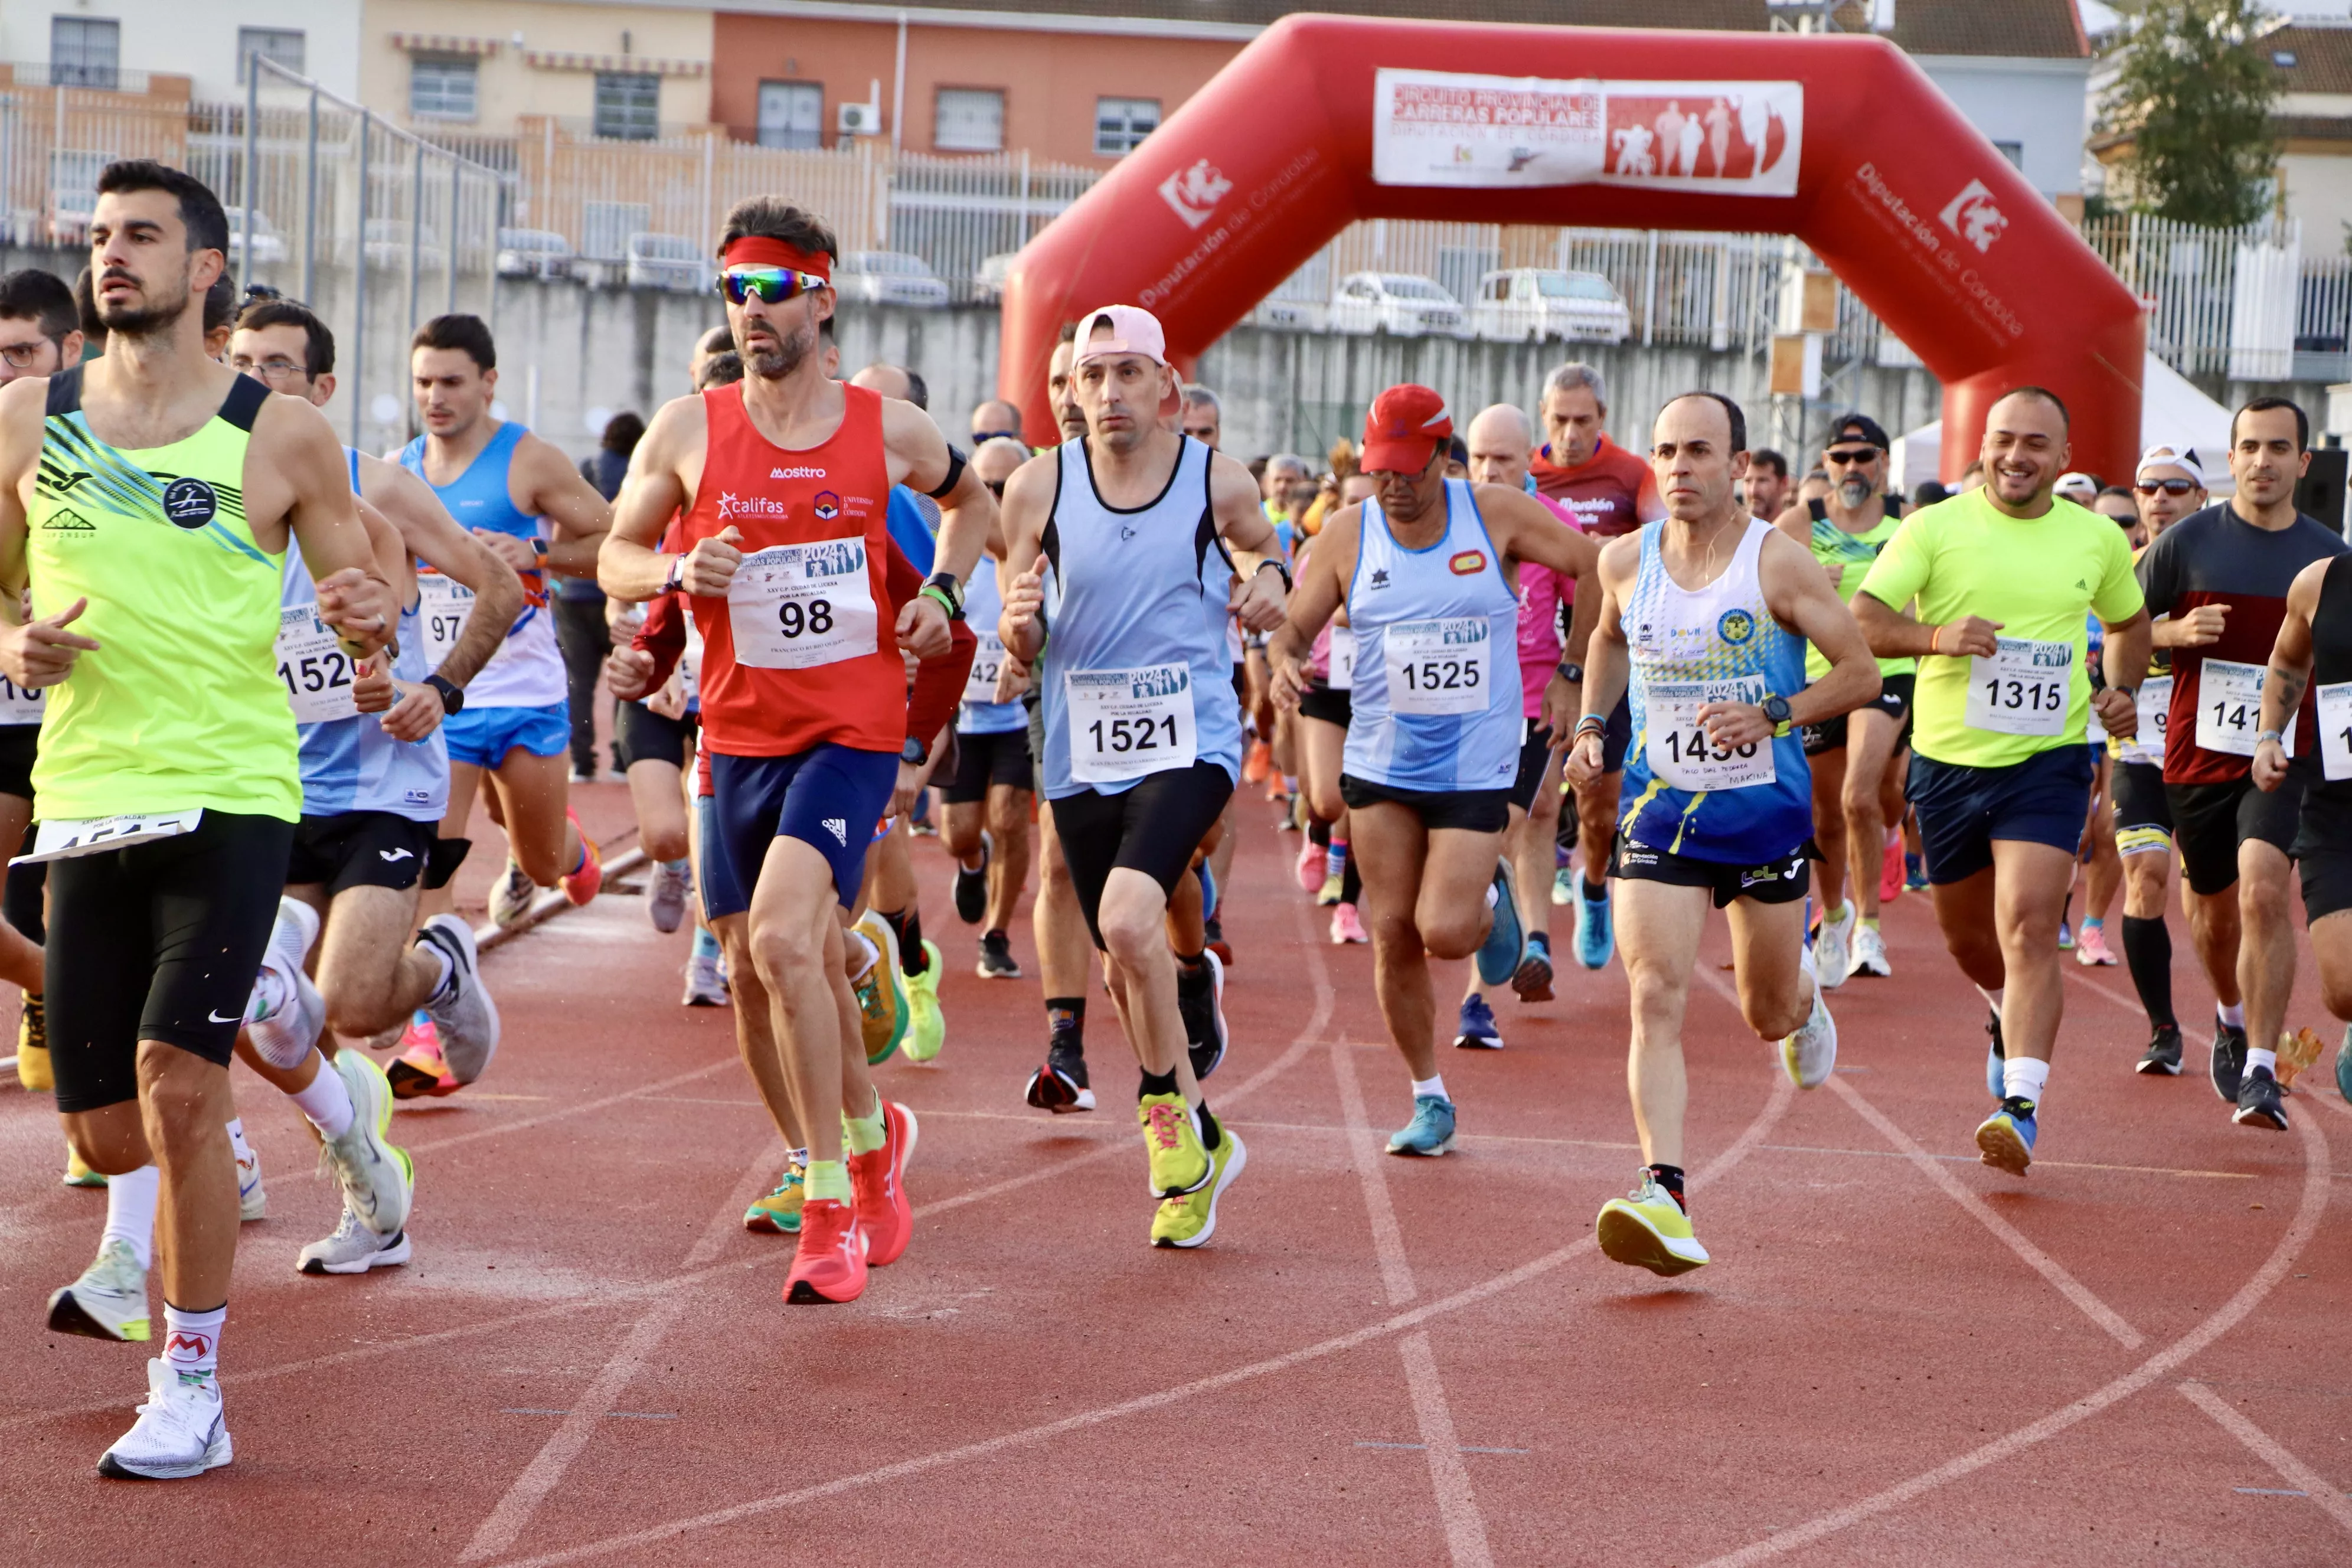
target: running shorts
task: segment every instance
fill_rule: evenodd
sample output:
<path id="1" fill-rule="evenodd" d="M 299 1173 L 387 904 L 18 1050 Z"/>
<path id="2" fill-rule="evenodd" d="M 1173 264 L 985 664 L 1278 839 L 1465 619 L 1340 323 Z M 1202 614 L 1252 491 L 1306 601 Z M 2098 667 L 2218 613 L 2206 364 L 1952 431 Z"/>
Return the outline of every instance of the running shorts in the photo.
<path id="1" fill-rule="evenodd" d="M 703 857 L 726 859 L 733 907 L 706 907 L 707 918 L 747 910 L 771 842 L 781 837 L 806 843 L 827 860 L 840 904 L 850 908 L 861 887 L 866 856 L 877 825 L 888 811 L 899 760 L 894 753 L 857 750 L 826 742 L 793 755 L 748 757 L 711 752 L 715 835 L 704 837 Z"/>
<path id="2" fill-rule="evenodd" d="M 2167 784 L 2166 791 L 2185 879 L 2192 891 L 2206 898 L 2220 895 L 2234 886 L 2238 879 L 2238 847 L 2251 839 L 2265 842 L 2292 857 L 2305 794 L 2315 771 L 2309 758 L 2293 762 L 2277 791 L 2263 793 L 2249 777 L 2205 784 Z"/>
<path id="3" fill-rule="evenodd" d="M 2116 840 L 2118 852 L 2122 857 L 2143 853 L 2169 853 L 2173 846 L 2173 821 L 2159 763 L 2129 762 L 2116 763 L 2111 770 Z"/>
<path id="4" fill-rule="evenodd" d="M 1508 809 L 1513 793 L 1508 789 L 1434 792 L 1403 789 L 1363 780 L 1342 772 L 1339 782 L 1343 803 L 1353 811 L 1380 804 L 1396 804 L 1410 809 L 1419 817 L 1425 830 L 1454 829 L 1482 833 L 1500 833 L 1508 826 Z"/>
<path id="5" fill-rule="evenodd" d="M 538 707 L 468 706 L 445 720 L 442 726 L 451 763 L 494 769 L 501 765 L 509 754 L 519 748 L 536 757 L 554 757 L 569 752 L 570 724 L 566 700 Z"/>
<path id="6" fill-rule="evenodd" d="M 1881 693 L 1865 706 L 1885 713 L 1898 724 L 1895 752 L 1900 752 L 1908 742 L 1910 712 L 1916 684 L 1915 673 L 1883 674 Z M 1804 754 L 1811 757 L 1843 749 L 1848 742 L 1848 715 L 1841 715 L 1801 729 Z"/>
<path id="7" fill-rule="evenodd" d="M 40 726 L 37 724 L 0 725 L 0 793 L 29 801 L 34 798 L 31 772 L 37 752 Z"/>
<path id="8" fill-rule="evenodd" d="M 2335 790 L 2311 790 L 2305 800 L 2294 849 L 2308 921 L 2315 926 L 2323 917 L 2352 908 L 2352 801 L 2337 798 Z"/>
<path id="9" fill-rule="evenodd" d="M 386 812 L 360 811 L 329 816 L 305 816 L 297 826 L 286 876 L 287 886 L 322 885 L 331 900 L 350 887 L 365 886 L 404 891 L 417 885 L 427 867 L 436 837 L 436 826 Z"/>
<path id="10" fill-rule="evenodd" d="M 2073 856 L 2078 852 L 2085 830 L 2094 769 L 2089 747 L 2062 744 L 2010 765 L 1984 766 L 1944 763 L 1915 754 L 1905 788 L 1920 826 L 1926 869 L 1931 885 L 1961 881 L 1993 865 L 1991 843 L 1998 838 L 2046 844 Z"/>
<path id="11" fill-rule="evenodd" d="M 1786 855 L 1759 866 L 1745 867 L 1687 857 L 1632 843 L 1621 833 L 1614 838 L 1607 875 L 1613 878 L 1710 889 L 1713 907 L 1723 910 L 1740 898 L 1762 904 L 1790 903 L 1805 899 L 1810 888 L 1810 859 L 1819 858 L 1819 852 L 1810 841 Z"/>
<path id="12" fill-rule="evenodd" d="M 1332 688 L 1318 683 L 1305 688 L 1300 694 L 1298 711 L 1301 717 L 1332 724 L 1343 730 L 1348 728 L 1351 721 L 1352 705 L 1350 690 Z"/>
<path id="13" fill-rule="evenodd" d="M 1123 868 L 1150 875 L 1169 895 L 1190 868 L 1200 845 L 1221 816 L 1234 789 L 1232 776 L 1217 763 L 1197 759 L 1189 768 L 1155 772 L 1119 794 L 1105 795 L 1087 788 L 1050 801 L 1056 835 L 1089 931 L 1097 949 L 1105 948 L 1099 927 L 1100 904 L 1111 870 Z"/>
<path id="14" fill-rule="evenodd" d="M 1517 775 L 1508 792 L 1509 804 L 1524 811 L 1530 811 L 1552 757 L 1550 727 L 1526 721 L 1526 732 L 1521 745 Z"/>
<path id="15" fill-rule="evenodd" d="M 47 1029 L 60 1112 L 84 1112 L 137 1099 L 137 1051 L 142 1040 L 162 1041 L 225 1068 L 230 1060 L 283 893 L 296 823 L 271 816 L 231 814 L 206 808 L 196 827 L 184 835 L 50 862 L 45 974 Z"/>
<path id="16" fill-rule="evenodd" d="M 698 720 L 692 712 L 677 719 L 665 717 L 638 701 L 625 701 L 614 704 L 614 742 L 624 773 L 639 762 L 662 762 L 683 770 L 693 760 Z"/>
<path id="17" fill-rule="evenodd" d="M 954 738 L 954 771 L 942 789 L 945 802 L 951 805 L 984 802 L 992 784 L 1034 793 L 1034 772 L 1024 732 L 1015 731 L 992 733 L 956 732 Z"/>

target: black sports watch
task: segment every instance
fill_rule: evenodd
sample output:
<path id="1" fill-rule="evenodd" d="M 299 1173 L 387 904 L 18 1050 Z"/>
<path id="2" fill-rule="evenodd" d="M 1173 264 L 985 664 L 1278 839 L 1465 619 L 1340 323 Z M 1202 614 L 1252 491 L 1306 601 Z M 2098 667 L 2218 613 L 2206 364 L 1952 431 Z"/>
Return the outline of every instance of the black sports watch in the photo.
<path id="1" fill-rule="evenodd" d="M 929 747 L 920 737 L 910 735 L 903 742 L 900 754 L 900 762 L 906 765 L 920 767 L 929 760 Z"/>
<path id="2" fill-rule="evenodd" d="M 1571 684 L 1580 686 L 1584 680 L 1584 669 L 1580 664 L 1570 661 L 1561 661 L 1556 668 L 1559 678 Z"/>
<path id="3" fill-rule="evenodd" d="M 1768 720 L 1774 727 L 1776 735 L 1786 735 L 1790 724 L 1790 704 L 1783 695 L 1774 693 L 1767 696 L 1759 706 Z"/>
<path id="4" fill-rule="evenodd" d="M 427 675 L 424 683 L 436 690 L 441 698 L 446 716 L 455 716 L 462 710 L 465 705 L 465 693 L 463 689 L 436 674 Z"/>
<path id="5" fill-rule="evenodd" d="M 964 618 L 962 585 L 951 572 L 940 571 L 934 574 L 923 584 L 921 593 L 940 603 L 951 622 Z"/>

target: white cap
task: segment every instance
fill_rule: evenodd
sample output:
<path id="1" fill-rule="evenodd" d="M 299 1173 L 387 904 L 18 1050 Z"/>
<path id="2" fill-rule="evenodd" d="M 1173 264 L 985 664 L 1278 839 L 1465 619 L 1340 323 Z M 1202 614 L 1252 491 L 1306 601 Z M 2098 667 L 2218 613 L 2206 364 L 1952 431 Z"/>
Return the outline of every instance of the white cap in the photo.
<path id="1" fill-rule="evenodd" d="M 2169 446 L 2158 445 L 2150 447 L 2141 455 L 2135 471 L 2136 479 L 2152 468 L 2169 467 L 2180 469 L 2195 480 L 2200 489 L 2207 488 L 2203 471 L 2193 447 L 2184 451 L 2177 451 Z"/>
<path id="2" fill-rule="evenodd" d="M 2098 492 L 2098 484 L 2089 474 L 2080 471 L 2068 471 L 2061 476 L 2053 488 L 2053 493 L 2086 505 L 2095 498 Z"/>

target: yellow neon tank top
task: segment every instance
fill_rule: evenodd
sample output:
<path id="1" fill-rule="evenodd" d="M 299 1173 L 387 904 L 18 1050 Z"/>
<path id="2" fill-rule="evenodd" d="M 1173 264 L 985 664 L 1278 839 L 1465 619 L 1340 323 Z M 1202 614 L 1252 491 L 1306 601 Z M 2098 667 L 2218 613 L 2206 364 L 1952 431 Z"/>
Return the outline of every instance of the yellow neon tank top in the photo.
<path id="1" fill-rule="evenodd" d="M 101 644 L 79 656 L 68 679 L 50 690 L 33 775 L 38 816 L 52 821 L 195 807 L 299 821 L 300 805 L 297 739 L 290 707 L 273 670 L 284 557 L 260 549 L 245 518 L 242 489 L 247 446 L 268 389 L 240 375 L 215 416 L 184 439 L 156 448 L 122 452 L 94 437 L 80 405 L 83 373 L 78 368 L 51 378 L 37 489 L 28 518 L 27 556 L 35 616 L 53 616 L 85 596 L 89 605 L 72 627 Z"/>

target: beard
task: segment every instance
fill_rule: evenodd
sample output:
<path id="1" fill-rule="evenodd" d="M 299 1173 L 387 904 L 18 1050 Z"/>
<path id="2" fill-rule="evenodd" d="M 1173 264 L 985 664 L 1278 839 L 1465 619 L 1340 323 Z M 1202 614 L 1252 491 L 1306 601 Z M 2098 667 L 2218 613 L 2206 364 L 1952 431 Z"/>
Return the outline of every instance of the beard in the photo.
<path id="1" fill-rule="evenodd" d="M 805 321 L 787 330 L 772 330 L 773 336 L 761 339 L 755 347 L 747 333 L 739 342 L 739 350 L 747 372 L 764 380 L 781 380 L 793 374 L 814 350 L 816 336 L 814 322 Z"/>
<path id="2" fill-rule="evenodd" d="M 179 279 L 176 295 L 165 295 L 141 283 L 149 301 L 143 307 L 111 304 L 96 290 L 110 279 L 102 276 L 93 287 L 98 317 L 110 335 L 141 340 L 166 333 L 188 310 L 193 294 L 184 277 Z M 111 277 L 128 279 L 130 274 L 118 272 Z"/>
<path id="3" fill-rule="evenodd" d="M 1849 510 L 1857 510 L 1868 504 L 1875 489 L 1868 479 L 1858 476 L 1848 476 L 1841 480 L 1836 488 L 1836 496 L 1842 505 Z"/>

